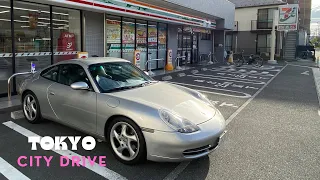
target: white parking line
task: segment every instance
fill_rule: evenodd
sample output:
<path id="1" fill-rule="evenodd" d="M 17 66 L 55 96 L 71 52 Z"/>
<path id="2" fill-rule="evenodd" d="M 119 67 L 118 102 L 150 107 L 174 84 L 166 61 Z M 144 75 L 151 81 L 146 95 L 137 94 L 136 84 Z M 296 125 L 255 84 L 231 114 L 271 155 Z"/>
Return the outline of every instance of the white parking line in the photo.
<path id="1" fill-rule="evenodd" d="M 195 87 L 207 89 L 223 91 L 229 92 L 237 94 L 242 94 L 245 96 L 240 96 L 228 94 L 214 92 L 210 91 L 206 91 L 197 89 L 196 90 L 200 92 L 205 92 L 205 93 L 221 95 L 226 96 L 240 98 L 250 98 L 251 96 L 252 95 L 242 92 L 236 91 L 223 89 L 207 87 L 205 86 L 199 86 L 191 84 L 180 83 L 176 82 L 166 81 L 166 82 L 174 84 L 178 84 L 179 85 Z"/>
<path id="2" fill-rule="evenodd" d="M 0 174 L 4 175 L 7 179 L 12 180 L 31 180 L 28 177 L 23 174 L 18 170 L 2 158 L 0 156 Z"/>
<path id="3" fill-rule="evenodd" d="M 242 79 L 232 78 L 228 79 L 228 77 L 216 76 L 206 75 L 198 74 L 196 75 L 188 75 L 186 76 L 198 78 L 211 79 L 219 80 L 224 81 L 228 81 L 241 83 L 254 84 L 262 85 L 266 83 L 262 81 L 249 80 L 247 79 Z"/>
<path id="4" fill-rule="evenodd" d="M 228 118 L 226 123 L 227 125 L 232 122 L 232 121 L 236 115 L 240 113 L 257 95 L 271 82 L 272 82 L 273 79 L 285 69 L 287 65 L 286 65 L 271 79 L 253 96 L 244 104 L 233 114 L 231 115 L 234 117 L 230 118 L 230 117 Z M 181 172 L 183 172 L 187 167 L 190 163 L 191 162 L 186 162 L 188 163 L 180 163 L 167 177 L 163 180 L 173 180 L 177 178 Z"/>
<path id="5" fill-rule="evenodd" d="M 212 69 L 213 70 L 208 70 L 206 71 L 217 72 L 231 73 L 242 74 L 247 74 L 259 76 L 265 76 L 269 77 L 274 75 L 268 74 L 266 74 L 262 73 L 267 71 L 260 72 L 254 71 L 240 71 L 241 69 L 239 71 L 233 70 L 234 71 L 228 70 Z"/>
<path id="6" fill-rule="evenodd" d="M 281 70 L 282 71 L 280 71 L 272 78 L 260 89 L 249 99 L 236 111 L 226 120 L 226 124 L 228 125 L 246 106 L 262 91 L 270 82 L 272 82 L 273 79 L 284 70 L 287 66 L 286 64 Z"/>
<path id="7" fill-rule="evenodd" d="M 86 166 L 84 167 L 110 180 L 126 180 L 126 178 L 115 172 L 105 167 L 99 166 L 99 164 L 95 163 L 94 162 L 94 166 Z M 2 123 L 6 126 L 12 129 L 17 132 L 26 137 L 35 136 L 41 137 L 33 132 L 18 125 L 11 121 L 7 121 L 9 122 Z M 65 156 L 69 157 L 70 160 L 72 160 L 71 157 L 74 156 L 82 156 L 69 150 L 61 151 L 63 150 L 57 151 L 59 150 L 51 150 L 54 152 L 61 155 L 61 156 Z M 80 164 L 82 164 L 82 158 L 79 163 Z"/>

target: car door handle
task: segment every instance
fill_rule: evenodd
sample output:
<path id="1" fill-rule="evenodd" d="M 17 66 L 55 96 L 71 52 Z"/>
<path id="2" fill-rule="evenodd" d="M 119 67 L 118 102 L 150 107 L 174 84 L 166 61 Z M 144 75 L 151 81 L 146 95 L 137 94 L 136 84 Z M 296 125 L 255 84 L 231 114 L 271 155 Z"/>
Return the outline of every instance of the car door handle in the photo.
<path id="1" fill-rule="evenodd" d="M 51 95 L 55 95 L 55 93 L 53 92 L 48 93 Z"/>

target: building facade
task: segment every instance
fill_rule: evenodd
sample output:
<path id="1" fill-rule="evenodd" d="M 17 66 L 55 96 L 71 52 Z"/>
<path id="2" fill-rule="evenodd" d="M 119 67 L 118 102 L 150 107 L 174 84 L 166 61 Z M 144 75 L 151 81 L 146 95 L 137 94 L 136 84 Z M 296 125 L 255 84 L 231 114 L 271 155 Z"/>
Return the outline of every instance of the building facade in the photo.
<path id="1" fill-rule="evenodd" d="M 241 52 L 243 49 L 245 54 L 253 54 L 270 53 L 271 43 L 271 33 L 273 22 L 274 10 L 278 10 L 278 6 L 285 3 L 281 1 L 269 0 L 260 1 L 260 0 L 255 1 L 251 0 L 231 0 L 236 6 L 234 28 L 233 30 L 226 33 L 226 48 L 228 51 Z M 277 31 L 276 36 L 276 54 L 280 56 L 281 50 L 281 33 Z"/>
<path id="2" fill-rule="evenodd" d="M 7 80 L 14 73 L 30 71 L 30 62 L 36 63 L 36 70 L 61 61 L 75 58 L 78 52 L 85 51 L 91 56 L 108 57 L 119 57 L 133 62 L 135 51 L 140 51 L 140 68 L 144 70 L 148 68 L 155 69 L 163 68 L 167 59 L 168 51 L 172 50 L 173 65 L 175 65 L 175 58 L 180 55 L 186 55 L 186 63 L 196 63 L 200 54 L 208 54 L 215 51 L 217 57 L 222 59 L 225 42 L 225 31 L 233 28 L 235 5 L 226 0 L 200 0 L 201 2 L 178 0 L 143 0 L 139 1 L 133 0 L 36 0 L 30 1 L 0 0 L 0 96 L 7 96 Z M 13 84 L 13 94 L 20 82 L 18 77 Z M 163 61 L 155 61 L 147 64 L 148 59 L 163 59 Z"/>

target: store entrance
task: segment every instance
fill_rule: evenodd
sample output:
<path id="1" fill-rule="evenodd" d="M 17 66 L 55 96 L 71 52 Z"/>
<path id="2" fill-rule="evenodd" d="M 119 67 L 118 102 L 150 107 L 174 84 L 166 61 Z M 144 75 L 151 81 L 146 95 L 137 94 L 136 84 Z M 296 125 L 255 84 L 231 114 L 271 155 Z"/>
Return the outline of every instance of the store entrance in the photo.
<path id="1" fill-rule="evenodd" d="M 186 57 L 184 61 L 181 61 L 181 63 L 185 65 L 188 64 L 192 64 L 196 62 L 197 61 L 198 51 L 198 33 L 192 33 L 192 32 L 187 30 L 186 28 L 182 31 L 183 30 L 179 28 L 178 31 L 178 55 Z"/>
<path id="2" fill-rule="evenodd" d="M 180 62 L 184 65 L 189 64 L 194 64 L 198 59 L 198 38 L 199 34 L 197 33 L 192 33 L 188 28 L 184 28 L 183 31 L 180 27 L 178 30 L 178 50 L 177 54 L 181 56 L 185 56 L 186 57 L 184 61 L 182 61 Z"/>

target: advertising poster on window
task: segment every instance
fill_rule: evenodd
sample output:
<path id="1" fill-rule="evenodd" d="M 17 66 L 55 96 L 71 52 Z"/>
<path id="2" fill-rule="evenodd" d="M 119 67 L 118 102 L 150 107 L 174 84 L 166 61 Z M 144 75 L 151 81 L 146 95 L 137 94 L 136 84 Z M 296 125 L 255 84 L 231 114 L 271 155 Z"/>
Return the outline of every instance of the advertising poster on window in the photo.
<path id="1" fill-rule="evenodd" d="M 134 24 L 130 24 L 132 23 L 128 24 L 124 24 L 123 27 L 123 43 L 126 44 L 134 44 L 135 32 L 135 28 Z"/>
<path id="2" fill-rule="evenodd" d="M 290 4 L 286 5 L 280 5 L 279 8 L 279 14 L 278 27 L 278 31 L 290 31 L 297 30 L 298 18 L 298 13 L 299 5 L 297 4 Z"/>
<path id="3" fill-rule="evenodd" d="M 145 44 L 146 42 L 147 33 L 146 30 L 147 30 L 145 25 L 141 25 L 137 24 L 137 43 L 141 44 Z"/>
<path id="4" fill-rule="evenodd" d="M 159 31 L 159 35 L 158 33 L 159 39 L 159 44 L 166 44 L 166 28 L 161 28 L 160 26 Z"/>
<path id="5" fill-rule="evenodd" d="M 156 26 L 149 26 L 148 31 L 148 41 L 149 45 L 157 44 L 157 30 Z"/>
<path id="6" fill-rule="evenodd" d="M 107 42 L 108 43 L 120 43 L 121 41 L 121 29 L 120 22 L 118 21 L 107 20 L 106 28 Z"/>

